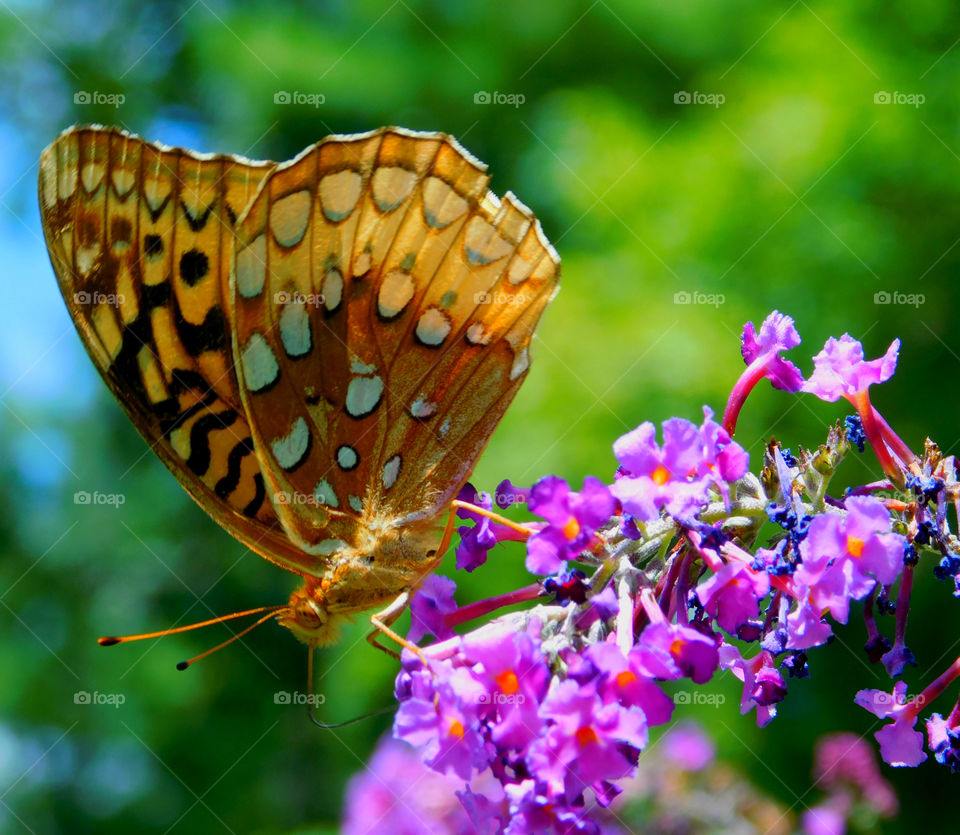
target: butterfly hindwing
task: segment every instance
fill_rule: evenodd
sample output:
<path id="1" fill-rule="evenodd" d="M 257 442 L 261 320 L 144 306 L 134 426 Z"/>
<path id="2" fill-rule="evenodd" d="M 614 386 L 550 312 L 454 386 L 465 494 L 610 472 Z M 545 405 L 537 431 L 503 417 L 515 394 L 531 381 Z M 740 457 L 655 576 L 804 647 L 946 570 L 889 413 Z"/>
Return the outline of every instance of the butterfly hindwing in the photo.
<path id="1" fill-rule="evenodd" d="M 435 517 L 460 488 L 528 370 L 530 336 L 558 283 L 558 259 L 531 213 L 509 194 L 502 202 L 488 191 L 486 169 L 446 135 L 384 129 L 370 134 L 329 138 L 273 173 L 238 225 L 234 283 L 235 351 L 239 359 L 241 393 L 269 488 L 286 497 L 276 510 L 289 535 L 306 549 L 322 555 L 356 545 L 358 532 Z"/>
<path id="2" fill-rule="evenodd" d="M 268 499 L 237 388 L 229 336 L 231 315 L 226 305 L 234 222 L 274 166 L 225 156 L 202 156 L 149 143 L 115 128 L 83 127 L 68 130 L 41 154 L 39 191 L 44 234 L 64 299 L 87 349 L 111 389 L 148 443 L 201 506 L 250 548 L 292 570 L 315 569 L 315 561 L 291 548 Z"/>

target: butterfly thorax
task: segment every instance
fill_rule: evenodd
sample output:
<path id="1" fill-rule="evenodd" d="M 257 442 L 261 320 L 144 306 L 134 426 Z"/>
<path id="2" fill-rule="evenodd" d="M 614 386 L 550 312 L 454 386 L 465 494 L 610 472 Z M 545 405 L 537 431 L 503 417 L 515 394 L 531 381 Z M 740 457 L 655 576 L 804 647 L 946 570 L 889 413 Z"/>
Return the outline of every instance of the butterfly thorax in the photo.
<path id="1" fill-rule="evenodd" d="M 278 622 L 289 629 L 301 641 L 311 646 L 328 645 L 337 642 L 342 624 L 351 615 L 386 606 L 403 593 L 416 587 L 426 574 L 435 567 L 438 536 L 435 521 L 426 521 L 417 525 L 399 526 L 387 529 L 366 530 L 357 547 L 344 550 L 336 556 L 327 574 L 320 578 L 307 577 L 305 584 L 292 593 L 287 609 L 279 617 Z"/>

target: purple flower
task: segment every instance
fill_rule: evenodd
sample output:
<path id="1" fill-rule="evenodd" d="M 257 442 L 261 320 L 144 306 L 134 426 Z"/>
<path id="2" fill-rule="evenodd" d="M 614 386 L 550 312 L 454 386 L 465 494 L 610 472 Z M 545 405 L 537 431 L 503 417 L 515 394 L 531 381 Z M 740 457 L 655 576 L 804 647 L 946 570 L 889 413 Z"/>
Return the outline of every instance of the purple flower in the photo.
<path id="1" fill-rule="evenodd" d="M 692 722 L 678 722 L 667 731 L 660 741 L 660 750 L 665 758 L 680 768 L 687 771 L 700 771 L 712 763 L 716 752 L 713 742 L 700 726 Z"/>
<path id="2" fill-rule="evenodd" d="M 573 559 L 593 545 L 597 529 L 608 522 L 616 509 L 616 503 L 609 489 L 595 477 L 586 477 L 581 493 L 574 493 L 562 478 L 547 475 L 532 486 L 527 503 L 529 510 L 547 520 L 547 525 L 528 538 L 526 566 L 534 574 L 553 574 L 561 570 L 566 560 Z"/>
<path id="3" fill-rule="evenodd" d="M 478 710 L 485 722 L 492 726 L 491 737 L 500 749 L 524 750 L 530 742 L 542 732 L 542 721 L 538 715 L 539 704 L 546 694 L 550 674 L 539 648 L 529 634 L 504 631 L 491 637 L 480 634 L 464 638 L 462 656 L 473 665 L 470 672 L 481 688 L 478 694 Z"/>
<path id="4" fill-rule="evenodd" d="M 548 731 L 531 745 L 527 759 L 532 773 L 547 783 L 552 793 L 564 796 L 571 801 L 581 796 L 585 789 L 597 782 L 628 776 L 636 769 L 636 759 L 627 757 L 624 746 L 639 750 L 645 747 L 648 738 L 646 718 L 639 708 L 625 708 L 618 704 L 604 704 L 593 687 L 580 685 L 568 678 L 554 687 L 542 705 L 541 714 L 553 722 Z"/>
<path id="5" fill-rule="evenodd" d="M 499 508 L 505 509 L 514 504 L 522 504 L 528 501 L 531 490 L 530 488 L 520 488 L 513 484 L 509 479 L 504 479 L 498 486 L 495 493 L 495 502 Z"/>
<path id="6" fill-rule="evenodd" d="M 674 516 L 685 516 L 695 513 L 708 501 L 707 482 L 698 475 L 703 461 L 703 442 L 697 426 L 686 419 L 671 418 L 663 422 L 663 448 L 656 443 L 656 429 L 653 423 L 647 421 L 614 442 L 614 454 L 626 472 L 611 487 L 612 494 L 621 501 L 624 511 L 643 521 L 652 521 L 658 517 L 662 508 Z"/>
<path id="7" fill-rule="evenodd" d="M 862 343 L 845 333 L 839 340 L 832 337 L 827 340 L 823 350 L 814 357 L 815 369 L 803 386 L 804 391 L 811 393 L 828 402 L 836 402 L 841 396 L 853 401 L 857 394 L 866 390 L 871 385 L 884 382 L 890 378 L 896 369 L 900 340 L 896 338 L 882 357 L 871 361 L 865 361 Z"/>
<path id="8" fill-rule="evenodd" d="M 733 634 L 740 626 L 759 614 L 759 601 L 769 593 L 770 581 L 766 572 L 756 571 L 744 563 L 732 560 L 696 588 L 697 597 L 708 613 L 714 616 L 721 628 Z"/>
<path id="9" fill-rule="evenodd" d="M 741 351 L 744 361 L 748 365 L 761 361 L 765 376 L 769 379 L 774 387 L 784 391 L 792 392 L 799 391 L 803 383 L 802 374 L 793 363 L 780 357 L 778 353 L 797 347 L 801 342 L 801 338 L 795 327 L 793 318 L 775 310 L 763 321 L 758 335 L 752 322 L 747 322 L 743 329 Z"/>
<path id="10" fill-rule="evenodd" d="M 833 634 L 831 626 L 823 620 L 819 610 L 809 603 L 808 590 L 804 588 L 798 591 L 799 602 L 792 612 L 786 617 L 787 629 L 787 637 L 786 648 L 797 650 L 801 650 L 825 644 Z"/>
<path id="11" fill-rule="evenodd" d="M 727 500 L 727 484 L 739 479 L 746 473 L 749 463 L 749 455 L 740 444 L 732 441 L 728 431 L 713 420 L 713 412 L 709 407 L 703 406 L 704 421 L 699 431 L 702 443 L 702 458 L 698 467 L 698 474 L 708 479 L 719 489 Z"/>
<path id="12" fill-rule="evenodd" d="M 660 689 L 643 667 L 644 653 L 634 648 L 626 657 L 616 644 L 609 642 L 592 644 L 583 655 L 601 676 L 595 684 L 604 702 L 616 702 L 628 707 L 641 708 L 649 726 L 656 726 L 670 721 L 674 705 L 672 699 Z"/>
<path id="13" fill-rule="evenodd" d="M 486 767 L 488 760 L 480 730 L 480 722 L 473 707 L 478 701 L 478 686 L 470 680 L 468 670 L 454 669 L 449 665 L 438 664 L 434 670 L 435 678 L 431 683 L 433 692 L 414 695 L 402 701 L 394 719 L 394 737 L 421 749 L 422 760 L 429 766 L 442 773 L 455 775 L 465 781 L 470 779 L 475 769 L 479 771 Z"/>
<path id="14" fill-rule="evenodd" d="M 847 623 L 850 599 L 863 599 L 878 582 L 883 585 L 892 584 L 900 574 L 906 542 L 903 536 L 891 532 L 891 518 L 883 502 L 871 496 L 851 496 L 846 501 L 847 513 L 845 517 L 832 513 L 820 514 L 811 521 L 807 537 L 799 544 L 802 560 L 794 576 L 795 582 L 807 588 L 810 602 L 820 612 L 828 610 L 838 622 Z"/>
<path id="15" fill-rule="evenodd" d="M 689 627 L 663 621 L 649 624 L 640 635 L 637 645 L 630 655 L 637 653 L 641 669 L 649 676 L 667 680 L 688 677 L 695 683 L 702 684 L 710 680 L 719 663 L 717 646 L 714 640 L 698 631 Z"/>
<path id="16" fill-rule="evenodd" d="M 444 616 L 458 609 L 454 597 L 456 585 L 452 579 L 439 575 L 431 574 L 424 580 L 410 604 L 411 618 L 411 626 L 407 636 L 408 641 L 416 643 L 429 633 L 439 640 L 444 640 L 454 635 L 453 629 L 445 625 Z"/>
<path id="17" fill-rule="evenodd" d="M 528 835 L 538 833 L 564 835 L 576 833 L 586 833 L 593 835 L 600 832 L 598 824 L 589 817 L 582 805 L 578 807 L 551 796 L 547 787 L 533 778 L 506 785 L 505 790 L 509 804 L 509 821 L 504 831 L 504 835 Z"/>
<path id="18" fill-rule="evenodd" d="M 880 718 L 894 719 L 874 735 L 880 744 L 882 758 L 890 765 L 896 767 L 914 767 L 925 761 L 928 757 L 923 751 L 923 734 L 914 729 L 917 717 L 917 706 L 906 699 L 907 683 L 899 680 L 894 686 L 892 693 L 874 689 L 861 690 L 856 695 L 854 702 Z"/>
<path id="19" fill-rule="evenodd" d="M 456 568 L 471 572 L 487 561 L 488 551 L 495 545 L 503 541 L 522 541 L 524 536 L 512 528 L 495 522 L 488 517 L 465 508 L 458 508 L 457 516 L 474 522 L 474 526 L 463 526 L 456 528 L 461 540 L 456 550 Z M 468 483 L 462 489 L 458 496 L 458 500 L 472 504 L 487 510 L 492 510 L 493 498 L 487 493 L 479 493 L 474 486 Z"/>
<path id="20" fill-rule="evenodd" d="M 951 727 L 949 722 L 938 713 L 934 713 L 927 721 L 928 746 L 935 756 L 937 762 L 950 768 L 952 773 L 960 772 L 960 734 L 957 727 Z"/>
<path id="21" fill-rule="evenodd" d="M 767 707 L 783 700 L 787 694 L 787 689 L 781 674 L 776 668 L 771 665 L 766 664 L 756 672 L 751 697 L 756 704 L 762 707 Z"/>
<path id="22" fill-rule="evenodd" d="M 794 348 L 802 342 L 791 317 L 774 311 L 764 320 L 758 334 L 752 322 L 747 322 L 743 329 L 741 340 L 741 352 L 747 367 L 733 388 L 724 412 L 723 425 L 729 433 L 733 433 L 743 404 L 750 392 L 762 378 L 768 378 L 774 387 L 784 391 L 795 392 L 800 390 L 804 382 L 801 372 L 794 364 L 780 356 L 781 352 Z"/>
<path id="23" fill-rule="evenodd" d="M 740 708 L 741 714 L 745 714 L 755 707 L 757 711 L 757 725 L 762 728 L 776 717 L 776 702 L 761 704 L 757 699 L 757 681 L 759 676 L 772 667 L 772 658 L 770 653 L 763 650 L 751 659 L 744 658 L 736 647 L 730 644 L 723 644 L 720 649 L 721 668 L 731 670 L 736 677 L 744 683 Z"/>
<path id="24" fill-rule="evenodd" d="M 454 792 L 463 782 L 438 773 L 423 765 L 416 750 L 406 744 L 387 737 L 381 741 L 366 768 L 356 774 L 351 780 L 346 791 L 345 814 L 341 829 L 344 835 L 419 835 L 425 831 L 437 831 L 467 835 L 476 831 Z"/>
<path id="25" fill-rule="evenodd" d="M 806 809 L 801 817 L 802 831 L 807 835 L 844 835 L 847 831 L 847 817 L 842 810 L 829 804 L 821 804 Z"/>

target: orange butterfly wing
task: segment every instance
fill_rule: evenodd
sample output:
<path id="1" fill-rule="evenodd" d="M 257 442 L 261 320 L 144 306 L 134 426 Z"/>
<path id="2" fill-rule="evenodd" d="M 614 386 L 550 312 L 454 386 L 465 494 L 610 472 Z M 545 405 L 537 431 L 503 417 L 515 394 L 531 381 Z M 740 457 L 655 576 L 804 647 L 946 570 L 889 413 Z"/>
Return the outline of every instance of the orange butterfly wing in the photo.
<path id="1" fill-rule="evenodd" d="M 316 561 L 290 545 L 268 499 L 239 395 L 230 342 L 231 314 L 226 302 L 234 223 L 275 165 L 227 156 L 203 156 L 146 142 L 116 128 L 80 127 L 66 131 L 40 156 L 39 191 L 42 222 L 50 256 L 65 302 L 88 352 L 110 388 L 147 442 L 200 506 L 252 550 L 301 574 L 313 569 Z"/>
<path id="2" fill-rule="evenodd" d="M 544 308 L 557 289 L 559 260 L 531 213 L 509 193 L 502 202 L 488 190 L 485 168 L 448 136 L 386 128 L 371 133 L 325 140 L 274 171 L 238 224 L 233 291 L 235 353 L 238 358 L 240 391 L 264 474 L 284 528 L 304 550 L 322 556 L 364 549 L 363 532 L 380 532 L 437 516 L 460 489 L 529 369 L 529 343 Z"/>

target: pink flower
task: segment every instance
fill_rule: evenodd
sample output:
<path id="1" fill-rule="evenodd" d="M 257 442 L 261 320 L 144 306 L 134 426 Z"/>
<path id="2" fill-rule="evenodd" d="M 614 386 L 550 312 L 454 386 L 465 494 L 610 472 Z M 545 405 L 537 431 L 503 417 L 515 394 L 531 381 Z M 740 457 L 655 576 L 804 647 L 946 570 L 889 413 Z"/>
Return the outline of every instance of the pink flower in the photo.
<path id="1" fill-rule="evenodd" d="M 865 361 L 862 343 L 845 333 L 839 340 L 832 337 L 828 339 L 822 351 L 814 357 L 815 370 L 803 385 L 802 389 L 828 402 L 836 402 L 841 396 L 851 399 L 871 385 L 884 382 L 890 378 L 896 369 L 900 340 L 896 338 L 882 357 L 871 361 Z"/>
<path id="2" fill-rule="evenodd" d="M 769 593 L 770 586 L 769 575 L 763 571 L 757 572 L 745 563 L 731 561 L 697 587 L 696 591 L 697 597 L 708 613 L 714 616 L 721 628 L 732 633 L 740 626 L 759 614 L 759 601 Z"/>
<path id="3" fill-rule="evenodd" d="M 906 699 L 907 683 L 899 680 L 894 686 L 892 693 L 876 689 L 865 689 L 858 692 L 855 698 L 856 703 L 879 718 L 888 718 L 894 720 L 874 734 L 881 747 L 881 755 L 888 764 L 895 767 L 915 767 L 926 760 L 927 756 L 923 751 L 923 734 L 914 729 L 917 719 L 917 705 L 911 700 Z"/>

